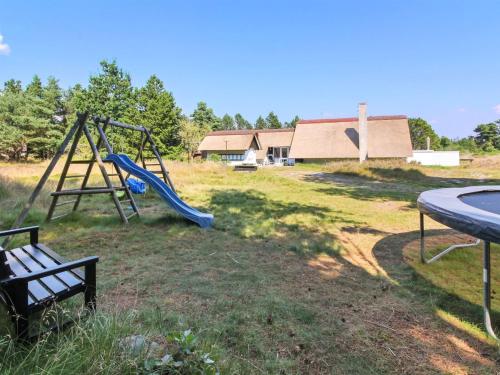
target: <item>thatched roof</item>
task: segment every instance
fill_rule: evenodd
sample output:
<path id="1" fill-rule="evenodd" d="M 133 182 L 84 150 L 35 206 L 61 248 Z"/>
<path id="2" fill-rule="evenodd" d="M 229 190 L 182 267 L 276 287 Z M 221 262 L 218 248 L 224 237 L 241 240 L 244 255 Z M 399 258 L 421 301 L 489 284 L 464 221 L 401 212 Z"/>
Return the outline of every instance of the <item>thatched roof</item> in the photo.
<path id="1" fill-rule="evenodd" d="M 221 151 L 225 150 L 232 151 L 243 151 L 249 149 L 255 136 L 254 134 L 250 133 L 243 134 L 226 134 L 217 135 L 209 134 L 205 137 L 201 143 L 198 148 L 199 151 Z"/>
<path id="2" fill-rule="evenodd" d="M 231 151 L 236 151 L 247 150 L 252 145 L 252 141 L 255 139 L 257 146 L 257 159 L 264 159 L 268 147 L 273 146 L 290 146 L 293 135 L 294 129 L 290 129 L 250 129 L 238 130 L 216 131 L 209 133 L 203 140 L 198 148 L 199 151 L 222 151 L 226 150 Z"/>
<path id="3" fill-rule="evenodd" d="M 278 129 L 281 131 L 273 131 L 257 132 L 261 147 L 257 152 L 257 159 L 264 159 L 266 156 L 268 147 L 290 147 L 294 133 L 294 129 L 293 128 L 289 129 Z"/>
<path id="4" fill-rule="evenodd" d="M 255 129 L 216 131 L 209 133 L 201 143 L 198 149 L 200 151 L 244 151 L 252 147 L 257 148 L 257 159 L 263 159 L 266 155 L 268 147 L 278 147 L 291 146 L 290 158 L 309 159 L 359 158 L 358 117 L 348 118 L 309 120 L 300 120 L 295 129 Z M 368 121 L 368 158 L 400 158 L 412 155 L 412 151 L 407 116 L 369 116 Z"/>
<path id="5" fill-rule="evenodd" d="M 296 128 L 290 152 L 290 158 L 319 159 L 352 158 L 359 158 L 358 118 L 340 118 L 336 119 L 304 120 L 299 122 Z M 369 116 L 368 121 L 368 158 L 396 158 L 411 156 L 412 152 L 408 123 L 406 116 Z"/>

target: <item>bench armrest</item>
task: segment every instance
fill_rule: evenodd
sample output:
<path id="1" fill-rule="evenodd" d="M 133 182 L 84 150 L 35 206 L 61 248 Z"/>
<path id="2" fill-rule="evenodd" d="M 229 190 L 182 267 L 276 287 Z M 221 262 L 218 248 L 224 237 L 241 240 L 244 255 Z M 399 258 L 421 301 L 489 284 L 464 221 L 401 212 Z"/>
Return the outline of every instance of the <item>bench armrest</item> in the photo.
<path id="1" fill-rule="evenodd" d="M 21 275 L 10 278 L 6 278 L 0 281 L 0 285 L 7 286 L 13 283 L 20 282 L 26 283 L 30 281 L 39 279 L 43 277 L 56 274 L 62 272 L 77 268 L 94 264 L 98 262 L 99 258 L 96 256 L 90 256 L 82 259 L 61 264 L 60 265 L 42 270 Z"/>
<path id="2" fill-rule="evenodd" d="M 0 231 L 0 237 L 9 237 L 13 235 L 30 232 L 30 244 L 34 244 L 38 243 L 38 238 L 39 226 L 32 226 L 30 227 L 17 228 L 8 230 Z"/>

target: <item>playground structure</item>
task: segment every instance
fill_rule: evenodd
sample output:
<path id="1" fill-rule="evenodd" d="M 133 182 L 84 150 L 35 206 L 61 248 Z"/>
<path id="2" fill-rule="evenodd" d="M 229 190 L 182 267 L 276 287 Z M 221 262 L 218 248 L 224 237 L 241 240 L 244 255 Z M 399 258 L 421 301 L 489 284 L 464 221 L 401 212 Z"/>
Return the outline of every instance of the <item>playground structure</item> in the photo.
<path id="1" fill-rule="evenodd" d="M 69 131 L 28 200 L 22 211 L 15 221 L 12 228 L 18 228 L 26 218 L 30 210 L 60 158 L 62 157 L 71 142 L 71 146 L 55 191 L 51 193 L 52 199 L 46 221 L 57 220 L 77 210 L 81 202 L 82 196 L 97 194 L 109 194 L 123 223 L 128 223 L 133 216 L 140 216 L 135 200 L 126 182 L 130 174 L 134 174 L 149 184 L 153 184 L 155 189 L 166 202 L 175 210 L 185 217 L 195 222 L 202 227 L 207 227 L 213 222 L 213 216 L 209 214 L 204 214 L 188 206 L 177 196 L 175 189 L 149 130 L 143 126 L 137 126 L 121 123 L 108 118 L 96 116 L 89 118 L 88 113 L 79 113 L 75 122 Z M 112 158 L 113 148 L 106 135 L 107 130 L 114 127 L 139 132 L 140 138 L 137 154 L 133 162 L 129 160 L 135 167 L 127 166 L 125 176 L 121 168 L 126 164 L 119 165 L 124 155 L 117 158 Z M 93 156 L 86 160 L 74 158 L 78 145 L 83 137 L 87 140 Z M 90 186 L 89 182 L 92 171 L 96 163 L 104 180 L 105 186 Z M 81 179 L 80 188 L 64 189 L 65 181 L 73 179 Z M 85 164 L 87 168 L 85 174 L 70 174 L 71 166 Z M 89 124 L 96 127 L 98 139 L 95 143 Z M 72 206 L 71 210 L 64 213 L 56 212 L 60 207 Z M 108 173 L 105 163 L 111 163 L 114 167 L 114 173 Z M 103 146 L 107 152 L 108 158 L 103 158 L 100 153 Z M 123 204 L 128 204 L 132 213 L 127 215 Z M 125 199 L 120 200 L 118 194 L 122 190 L 125 194 Z M 145 151 L 151 151 L 153 158 L 145 157 Z M 62 197 L 74 197 L 74 199 L 61 201 Z M 118 182 L 113 182 L 111 177 L 118 177 Z M 148 170 L 148 167 L 160 167 L 155 170 Z M 139 161 L 143 167 L 136 166 Z"/>

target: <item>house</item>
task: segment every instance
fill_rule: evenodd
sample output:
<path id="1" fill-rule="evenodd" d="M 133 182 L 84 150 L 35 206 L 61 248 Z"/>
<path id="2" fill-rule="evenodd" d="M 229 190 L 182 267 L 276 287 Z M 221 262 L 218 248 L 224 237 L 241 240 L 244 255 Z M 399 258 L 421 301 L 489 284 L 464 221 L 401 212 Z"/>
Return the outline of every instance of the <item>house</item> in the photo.
<path id="1" fill-rule="evenodd" d="M 361 162 L 369 158 L 396 158 L 405 159 L 413 155 L 407 117 L 402 115 L 390 116 L 366 116 L 366 103 L 360 103 L 358 117 L 305 120 L 299 121 L 295 129 L 261 129 L 218 131 L 209 133 L 198 147 L 204 158 L 212 154 L 221 155 L 222 159 L 231 162 L 241 161 L 246 150 L 253 148 L 257 154 L 257 162 L 262 163 L 271 162 L 282 163 L 292 159 L 305 162 L 314 162 L 341 159 L 356 159 Z"/>
<path id="2" fill-rule="evenodd" d="M 294 128 L 286 128 L 284 129 L 254 129 L 219 131 L 214 131 L 208 134 L 199 145 L 198 149 L 204 159 L 208 158 L 214 154 L 220 155 L 223 161 L 233 164 L 243 161 L 245 152 L 251 148 L 255 150 L 258 163 L 265 163 L 271 160 L 277 163 L 281 163 L 289 158 L 289 152 L 291 145 L 294 132 Z"/>

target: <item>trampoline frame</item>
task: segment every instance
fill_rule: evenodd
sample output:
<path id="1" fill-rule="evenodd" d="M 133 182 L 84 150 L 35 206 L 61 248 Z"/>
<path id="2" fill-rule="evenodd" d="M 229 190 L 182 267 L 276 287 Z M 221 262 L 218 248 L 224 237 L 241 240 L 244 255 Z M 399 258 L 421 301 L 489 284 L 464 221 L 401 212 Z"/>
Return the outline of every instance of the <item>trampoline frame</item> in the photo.
<path id="1" fill-rule="evenodd" d="M 483 318 L 487 333 L 496 340 L 499 340 L 494 331 L 491 322 L 491 277 L 490 273 L 491 267 L 491 261 L 490 257 L 491 243 L 490 241 L 483 240 L 484 244 L 483 245 Z M 450 246 L 433 257 L 427 260 L 425 256 L 425 240 L 424 213 L 420 211 L 420 259 L 422 263 L 429 264 L 437 260 L 456 249 L 476 246 L 480 243 L 481 239 L 476 239 L 476 241 L 470 244 L 458 244 Z"/>

